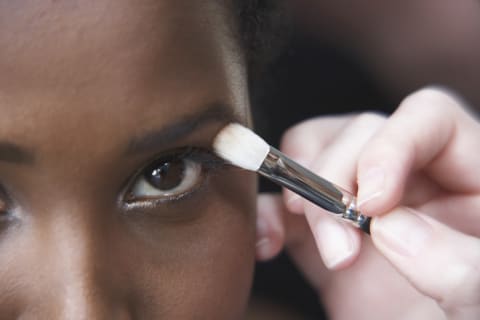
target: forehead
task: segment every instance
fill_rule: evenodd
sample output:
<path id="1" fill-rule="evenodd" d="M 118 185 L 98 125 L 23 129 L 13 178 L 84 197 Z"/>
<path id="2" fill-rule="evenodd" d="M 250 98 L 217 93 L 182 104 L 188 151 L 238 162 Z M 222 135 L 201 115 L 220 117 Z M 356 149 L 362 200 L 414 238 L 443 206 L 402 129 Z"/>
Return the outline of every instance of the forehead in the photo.
<path id="1" fill-rule="evenodd" d="M 236 113 L 246 114 L 244 74 L 228 30 L 226 12 L 213 1 L 104 0 L 100 1 L 22 1 L 0 1 L 0 93 L 0 134 L 32 137 L 32 130 L 40 137 L 42 132 L 58 135 L 58 130 L 66 130 L 80 126 L 96 128 L 100 122 L 103 130 L 116 130 L 120 127 L 129 128 L 160 126 L 209 105 L 218 103 L 234 107 Z"/>

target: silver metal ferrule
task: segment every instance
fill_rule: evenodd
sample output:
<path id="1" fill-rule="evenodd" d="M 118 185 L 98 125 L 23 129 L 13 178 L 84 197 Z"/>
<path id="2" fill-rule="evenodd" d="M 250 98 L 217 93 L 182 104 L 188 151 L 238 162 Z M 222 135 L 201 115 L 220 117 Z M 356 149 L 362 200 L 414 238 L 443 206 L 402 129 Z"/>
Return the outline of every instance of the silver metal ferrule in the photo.
<path id="1" fill-rule="evenodd" d="M 340 218 L 361 229 L 365 232 L 369 234 L 370 230 L 370 218 L 361 214 L 357 207 L 355 196 L 345 190 L 322 178 L 298 164 L 276 149 L 270 146 L 270 151 L 258 171 L 258 173 L 272 181 L 296 193 Z"/>

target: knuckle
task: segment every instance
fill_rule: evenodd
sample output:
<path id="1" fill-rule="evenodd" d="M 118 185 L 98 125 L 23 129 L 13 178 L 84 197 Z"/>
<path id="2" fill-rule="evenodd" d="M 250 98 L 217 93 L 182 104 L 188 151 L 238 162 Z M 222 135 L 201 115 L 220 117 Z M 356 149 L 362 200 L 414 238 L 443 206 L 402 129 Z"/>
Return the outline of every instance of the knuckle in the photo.
<path id="1" fill-rule="evenodd" d="M 297 149 L 299 144 L 307 134 L 308 135 L 312 133 L 305 129 L 307 122 L 301 122 L 287 129 L 282 135 L 280 142 L 280 148 L 285 152 L 291 151 Z M 308 120 L 311 121 L 313 120 Z"/>
<path id="2" fill-rule="evenodd" d="M 358 169 L 362 171 L 376 165 L 382 165 L 387 167 L 408 165 L 414 153 L 414 146 L 412 142 L 402 137 L 393 137 L 389 135 L 382 135 L 375 138 L 373 142 L 367 145 L 361 154 L 358 161 Z"/>
<path id="3" fill-rule="evenodd" d="M 351 126 L 358 127 L 361 129 L 377 128 L 378 127 L 386 121 L 386 116 L 380 113 L 372 112 L 364 112 L 358 115 L 357 115 L 353 118 L 351 122 Z"/>
<path id="4" fill-rule="evenodd" d="M 418 111 L 419 108 L 428 108 L 437 113 L 441 113 L 445 112 L 450 113 L 461 108 L 461 105 L 454 93 L 445 88 L 440 87 L 430 86 L 431 87 L 426 87 L 415 92 L 406 97 L 401 103 L 399 109 L 409 111 L 414 113 Z"/>
<path id="5" fill-rule="evenodd" d="M 280 143 L 280 148 L 285 151 L 294 151 L 304 147 L 313 144 L 317 146 L 323 146 L 328 144 L 332 132 L 334 132 L 348 123 L 355 116 L 351 115 L 344 115 L 342 116 L 321 116 L 305 120 L 287 129 L 282 136 Z"/>
<path id="6" fill-rule="evenodd" d="M 301 122 L 291 127 L 284 132 L 280 140 L 280 150 L 281 150 L 288 155 L 294 158 L 310 158 L 313 151 L 317 147 L 322 146 L 325 142 L 323 133 L 324 123 L 325 119 L 320 117 L 309 119 Z"/>

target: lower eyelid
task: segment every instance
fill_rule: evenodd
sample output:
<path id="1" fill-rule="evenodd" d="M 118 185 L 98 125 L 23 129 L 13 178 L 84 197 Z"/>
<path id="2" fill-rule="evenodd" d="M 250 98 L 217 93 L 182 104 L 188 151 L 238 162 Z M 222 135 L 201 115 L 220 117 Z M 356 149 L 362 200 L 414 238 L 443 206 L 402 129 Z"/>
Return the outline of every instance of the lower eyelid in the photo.
<path id="1" fill-rule="evenodd" d="M 199 182 L 195 184 L 192 188 L 176 195 L 164 196 L 165 197 L 159 196 L 158 197 L 152 196 L 148 197 L 148 196 L 143 197 L 135 195 L 132 195 L 129 189 L 123 198 L 122 203 L 126 209 L 143 208 L 154 208 L 160 206 L 160 205 L 173 204 L 178 201 L 186 200 L 191 196 L 193 196 L 198 193 L 205 189 L 209 183 L 211 171 L 203 169 L 200 174 Z"/>
<path id="2" fill-rule="evenodd" d="M 163 199 L 158 198 L 144 199 L 140 199 L 132 201 L 123 201 L 122 207 L 127 211 L 138 210 L 152 210 L 157 209 L 161 206 L 175 205 L 178 202 L 186 201 L 190 198 L 195 196 L 200 193 L 208 190 L 209 178 L 207 174 L 204 179 L 196 186 L 188 192 L 167 198 Z"/>

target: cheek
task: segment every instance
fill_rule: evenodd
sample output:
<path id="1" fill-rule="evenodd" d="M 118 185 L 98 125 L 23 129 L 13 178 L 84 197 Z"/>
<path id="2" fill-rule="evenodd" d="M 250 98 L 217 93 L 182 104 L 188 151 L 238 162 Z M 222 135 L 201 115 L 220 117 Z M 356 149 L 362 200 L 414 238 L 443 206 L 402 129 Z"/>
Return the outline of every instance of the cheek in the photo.
<path id="1" fill-rule="evenodd" d="M 208 188 L 180 205 L 178 209 L 170 208 L 170 212 L 178 210 L 180 215 L 185 213 L 193 218 L 175 222 L 153 221 L 149 218 L 142 218 L 142 222 L 137 221 L 133 230 L 136 240 L 136 245 L 131 247 L 129 259 L 143 263 L 137 265 L 135 273 L 131 275 L 137 284 L 139 301 L 149 302 L 140 309 L 152 311 L 148 316 L 164 315 L 168 313 L 168 318 L 175 319 L 179 318 L 192 319 L 202 314 L 202 318 L 215 319 L 233 319 L 240 318 L 246 306 L 251 285 L 255 255 L 255 215 L 256 179 L 254 175 L 230 169 L 229 173 L 211 177 Z"/>
<path id="2" fill-rule="evenodd" d="M 115 312 L 130 312 L 134 319 L 241 319 L 248 299 L 253 273 L 255 253 L 255 218 L 256 180 L 255 175 L 229 169 L 225 173 L 210 177 L 207 188 L 188 199 L 150 212 L 112 212 L 111 208 L 80 211 L 76 210 L 66 211 L 52 210 L 51 214 L 34 215 L 8 232 L 2 232 L 0 242 L 0 318 L 16 318 L 20 313 L 34 310 L 42 318 L 54 318 L 53 314 L 68 306 L 86 310 L 96 310 L 120 320 Z"/>

